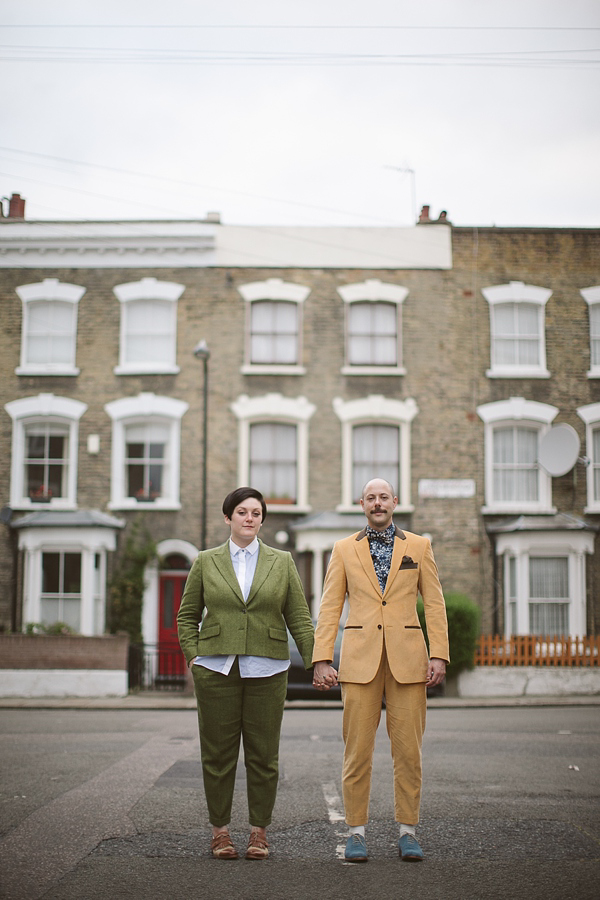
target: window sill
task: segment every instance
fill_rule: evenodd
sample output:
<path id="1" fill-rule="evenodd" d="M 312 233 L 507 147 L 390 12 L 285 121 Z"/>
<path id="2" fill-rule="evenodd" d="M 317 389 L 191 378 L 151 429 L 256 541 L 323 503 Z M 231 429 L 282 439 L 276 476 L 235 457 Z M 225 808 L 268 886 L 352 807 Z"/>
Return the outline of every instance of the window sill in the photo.
<path id="1" fill-rule="evenodd" d="M 593 379 L 600 378 L 600 366 L 593 366 L 586 374 L 589 379 Z"/>
<path id="2" fill-rule="evenodd" d="M 303 504 L 276 504 L 278 503 L 271 504 L 267 503 L 268 513 L 283 513 L 304 514 L 309 513 L 313 510 L 311 506 Z"/>
<path id="3" fill-rule="evenodd" d="M 597 506 L 588 506 L 584 507 L 584 511 L 583 509 L 584 514 L 599 515 L 600 515 L 600 505 L 595 505 Z"/>
<path id="4" fill-rule="evenodd" d="M 80 369 L 73 366 L 27 365 L 29 366 L 20 366 L 15 369 L 15 374 L 22 376 L 75 376 L 80 373 Z"/>
<path id="5" fill-rule="evenodd" d="M 507 368 L 499 368 L 489 369 L 485 372 L 487 378 L 500 378 L 511 379 L 529 378 L 546 379 L 551 377 L 551 373 L 546 369 L 537 368 L 531 369 L 521 367 Z"/>
<path id="6" fill-rule="evenodd" d="M 363 376 L 367 375 L 384 376 L 402 376 L 406 374 L 406 368 L 397 366 L 344 366 L 341 370 L 341 374 L 349 376 Z"/>
<path id="7" fill-rule="evenodd" d="M 148 502 L 139 502 L 128 498 L 122 500 L 112 501 L 108 503 L 107 508 L 111 510 L 138 510 L 173 511 L 177 511 L 181 509 L 180 503 L 163 500 L 160 502 L 156 500 Z"/>
<path id="8" fill-rule="evenodd" d="M 113 368 L 113 373 L 117 375 L 172 374 L 177 374 L 181 371 L 179 366 L 168 364 L 154 364 L 149 366 L 135 365 L 119 365 Z"/>
<path id="9" fill-rule="evenodd" d="M 363 513 L 363 508 L 359 505 L 354 505 L 340 504 L 335 507 L 335 511 L 341 513 L 350 513 L 354 514 L 359 513 Z M 404 505 L 398 504 L 393 513 L 394 517 L 396 515 L 410 513 L 414 512 L 415 507 L 411 504 Z"/>
<path id="10" fill-rule="evenodd" d="M 64 501 L 58 502 L 57 500 L 46 502 L 33 502 L 26 498 L 11 505 L 14 510 L 31 512 L 34 511 L 56 511 L 60 510 L 70 511 L 74 511 L 78 509 L 77 504 L 70 501 Z"/>
<path id="11" fill-rule="evenodd" d="M 266 364 L 259 365 L 249 364 L 241 366 L 240 373 L 246 375 L 288 375 L 297 376 L 306 374 L 306 368 L 302 366 L 296 365 Z"/>
<path id="12" fill-rule="evenodd" d="M 491 506 L 485 506 L 481 508 L 482 515 L 553 515 L 557 513 L 556 507 L 543 507 L 539 505 L 534 506 L 532 505 L 528 506 L 523 504 L 512 504 L 514 505 Z"/>

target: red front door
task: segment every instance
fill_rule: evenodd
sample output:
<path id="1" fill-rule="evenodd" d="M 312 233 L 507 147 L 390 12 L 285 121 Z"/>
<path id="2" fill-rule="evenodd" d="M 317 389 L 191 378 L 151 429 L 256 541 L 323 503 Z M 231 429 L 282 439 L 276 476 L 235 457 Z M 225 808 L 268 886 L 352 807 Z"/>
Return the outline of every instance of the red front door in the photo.
<path id="1" fill-rule="evenodd" d="M 185 661 L 179 646 L 177 631 L 177 616 L 188 572 L 178 572 L 163 570 L 160 574 L 159 607 L 159 621 L 158 676 L 163 679 L 183 677 L 185 670 Z"/>

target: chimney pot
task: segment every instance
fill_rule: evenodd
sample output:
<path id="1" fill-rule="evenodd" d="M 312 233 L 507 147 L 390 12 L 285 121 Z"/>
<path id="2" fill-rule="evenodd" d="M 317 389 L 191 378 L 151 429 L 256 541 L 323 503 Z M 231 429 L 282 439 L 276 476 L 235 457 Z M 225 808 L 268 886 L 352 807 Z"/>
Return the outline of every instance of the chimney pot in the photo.
<path id="1" fill-rule="evenodd" d="M 9 207 L 8 218 L 17 219 L 25 219 L 25 199 L 21 197 L 21 195 L 17 193 L 13 193 L 9 201 Z"/>
<path id="2" fill-rule="evenodd" d="M 423 205 L 419 217 L 419 223 L 426 223 L 430 221 L 429 213 L 430 213 L 430 205 Z"/>

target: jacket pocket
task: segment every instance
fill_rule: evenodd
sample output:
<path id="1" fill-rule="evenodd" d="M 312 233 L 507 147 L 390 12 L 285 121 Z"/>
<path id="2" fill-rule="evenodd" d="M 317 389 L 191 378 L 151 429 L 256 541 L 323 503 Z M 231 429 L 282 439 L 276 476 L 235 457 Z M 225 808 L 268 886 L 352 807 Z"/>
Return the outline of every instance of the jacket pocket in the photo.
<path id="1" fill-rule="evenodd" d="M 363 628 L 363 626 L 361 625 L 346 625 L 343 630 L 359 630 Z"/>
<path id="2" fill-rule="evenodd" d="M 287 643 L 288 639 L 286 630 L 270 626 L 268 630 L 269 637 L 276 640 L 282 641 Z"/>
<path id="3" fill-rule="evenodd" d="M 219 635 L 222 627 L 217 623 L 201 629 L 199 635 L 199 640 L 210 638 Z"/>
<path id="4" fill-rule="evenodd" d="M 422 630 L 420 625 L 404 625 L 405 629 L 411 629 L 418 630 Z"/>

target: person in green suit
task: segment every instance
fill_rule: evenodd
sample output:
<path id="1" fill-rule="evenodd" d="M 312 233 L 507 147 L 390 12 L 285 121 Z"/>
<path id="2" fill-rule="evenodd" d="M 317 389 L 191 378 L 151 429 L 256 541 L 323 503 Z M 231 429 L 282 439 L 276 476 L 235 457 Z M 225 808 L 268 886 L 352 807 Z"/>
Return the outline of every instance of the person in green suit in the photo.
<path id="1" fill-rule="evenodd" d="M 251 831 L 245 858 L 264 859 L 270 853 L 265 830 L 271 821 L 279 776 L 278 756 L 289 664 L 288 628 L 308 669 L 311 665 L 314 628 L 297 569 L 289 552 L 271 548 L 257 538 L 268 509 L 260 491 L 242 486 L 226 496 L 222 509 L 231 533 L 225 544 L 200 553 L 190 570 L 178 615 L 179 644 L 193 673 L 198 712 L 203 779 L 212 833 L 211 854 L 218 859 L 238 859 L 229 831 L 237 762 L 242 738 L 247 779 L 247 794 Z"/>

